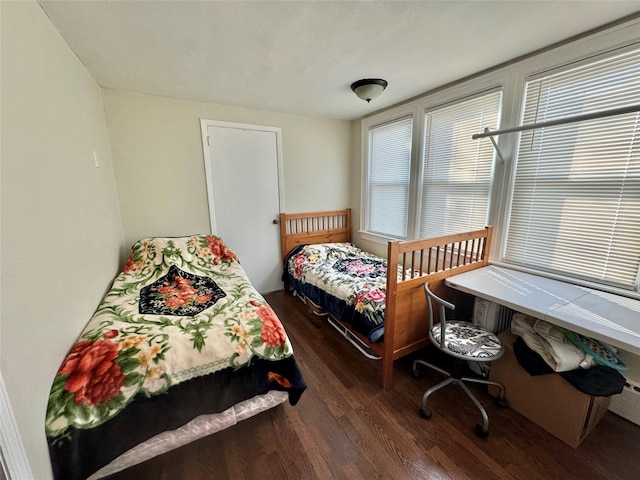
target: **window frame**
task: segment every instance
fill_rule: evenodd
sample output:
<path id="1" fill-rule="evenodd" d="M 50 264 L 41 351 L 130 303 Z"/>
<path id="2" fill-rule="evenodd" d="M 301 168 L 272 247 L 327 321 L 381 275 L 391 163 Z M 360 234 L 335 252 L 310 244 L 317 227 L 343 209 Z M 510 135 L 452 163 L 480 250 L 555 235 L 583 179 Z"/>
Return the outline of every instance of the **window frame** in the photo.
<path id="1" fill-rule="evenodd" d="M 408 117 L 412 117 L 411 167 L 410 165 L 409 191 L 408 196 L 409 202 L 407 210 L 407 238 L 411 238 L 412 227 L 411 220 L 415 207 L 413 200 L 415 189 L 415 162 L 416 148 L 419 147 L 416 143 L 417 113 L 414 106 L 394 108 L 388 112 L 363 120 L 362 136 L 361 179 L 361 206 L 360 225 L 359 232 L 362 237 L 371 242 L 379 244 L 386 244 L 390 240 L 398 240 L 398 238 L 390 237 L 376 233 L 367 231 L 369 190 L 369 133 L 371 129 L 380 126 Z"/>
<path id="2" fill-rule="evenodd" d="M 461 97 L 449 102 L 432 107 L 422 109 L 422 118 L 423 120 L 421 136 L 422 143 L 421 144 L 422 149 L 419 161 L 419 176 L 417 179 L 418 187 L 415 200 L 416 201 L 415 224 L 413 239 L 421 238 L 420 231 L 422 226 L 421 219 L 423 204 L 424 174 L 426 150 L 428 146 L 425 140 L 427 124 L 426 119 L 428 115 L 441 109 L 460 104 L 493 94 L 499 93 L 501 98 L 499 103 L 502 103 L 502 97 L 504 92 L 502 87 L 494 87 Z M 488 179 L 487 206 L 487 210 L 485 216 L 485 224 L 487 220 L 491 206 L 491 195 L 495 172 L 496 164 L 499 160 L 494 148 L 491 167 L 491 172 Z M 500 123 L 500 109 L 498 112 L 498 123 Z M 456 184 L 450 182 L 449 185 Z"/>
<path id="3" fill-rule="evenodd" d="M 408 112 L 413 114 L 412 164 L 409 197 L 408 238 L 416 238 L 418 219 L 419 185 L 422 174 L 422 159 L 424 155 L 424 116 L 427 110 L 496 88 L 502 89 L 502 105 L 500 129 L 520 126 L 523 114 L 525 84 L 531 79 L 576 66 L 625 51 L 640 48 L 640 39 L 637 34 L 640 19 L 636 18 L 590 35 L 512 61 L 485 72 L 436 89 L 411 101 L 361 119 L 361 168 L 360 223 L 357 235 L 365 244 L 370 241 L 372 249 L 380 251 L 382 246 L 392 239 L 366 232 L 367 193 L 368 131 L 370 126 L 406 116 Z M 640 270 L 635 291 L 627 290 L 566 276 L 553 274 L 504 262 L 504 258 L 515 176 L 515 164 L 520 134 L 512 133 L 493 137 L 506 162 L 495 161 L 493 182 L 489 197 L 488 223 L 494 226 L 493 245 L 490 259 L 491 263 L 544 276 L 640 299 Z M 487 139 L 473 140 L 468 141 L 491 141 Z"/>
<path id="4" fill-rule="evenodd" d="M 628 289 L 607 281 L 597 282 L 578 275 L 566 275 L 552 271 L 551 266 L 546 269 L 540 269 L 510 262 L 505 259 L 507 242 L 507 236 L 511 219 L 511 209 L 513 202 L 515 182 L 517 170 L 518 152 L 520 136 L 519 132 L 511 135 L 516 139 L 513 146 L 510 177 L 508 195 L 505 202 L 507 208 L 503 215 L 497 219 L 503 229 L 499 238 L 500 255 L 492 263 L 506 267 L 587 287 L 610 292 L 633 298 L 640 299 L 640 267 L 638 269 L 634 286 Z M 628 42 L 624 45 L 618 45 L 607 48 L 600 52 L 586 55 L 576 60 L 540 70 L 522 76 L 520 114 L 518 123 L 514 126 L 523 125 L 526 86 L 528 82 L 536 81 L 541 78 L 595 62 L 599 60 L 614 57 L 623 53 L 640 49 L 640 41 L 637 37 L 634 41 Z"/>
<path id="5" fill-rule="evenodd" d="M 460 85 L 432 95 L 425 99 L 415 101 L 366 118 L 362 120 L 361 139 L 361 195 L 359 235 L 365 240 L 378 245 L 386 245 L 388 241 L 398 239 L 377 234 L 367 231 L 369 184 L 368 172 L 369 130 L 374 127 L 411 115 L 413 119 L 413 129 L 407 227 L 407 240 L 417 239 L 419 228 L 420 197 L 421 195 L 424 151 L 426 147 L 424 143 L 424 120 L 427 112 L 498 90 L 504 91 L 504 86 L 501 79 L 488 78 L 476 83 Z M 493 199 L 490 193 L 489 205 Z"/>
<path id="6" fill-rule="evenodd" d="M 367 157 L 366 170 L 364 174 L 366 177 L 365 192 L 366 190 L 366 201 L 367 209 L 362 221 L 366 226 L 366 230 L 368 234 L 376 237 L 393 239 L 398 240 L 404 240 L 410 237 L 409 230 L 409 219 L 411 216 L 409 210 L 409 206 L 411 202 L 413 173 L 412 170 L 413 165 L 414 141 L 413 131 L 415 120 L 413 114 L 409 114 L 370 126 L 367 131 Z M 370 219 L 369 210 L 369 198 L 371 191 L 371 187 L 373 183 L 370 178 L 370 175 L 372 167 L 369 160 L 371 146 L 369 142 L 371 138 L 371 134 L 375 129 L 385 127 L 391 124 L 407 120 L 409 120 L 412 129 L 411 152 L 409 160 L 409 178 L 407 184 L 407 224 L 406 229 L 407 233 L 406 237 L 387 235 L 369 229 L 369 223 Z"/>

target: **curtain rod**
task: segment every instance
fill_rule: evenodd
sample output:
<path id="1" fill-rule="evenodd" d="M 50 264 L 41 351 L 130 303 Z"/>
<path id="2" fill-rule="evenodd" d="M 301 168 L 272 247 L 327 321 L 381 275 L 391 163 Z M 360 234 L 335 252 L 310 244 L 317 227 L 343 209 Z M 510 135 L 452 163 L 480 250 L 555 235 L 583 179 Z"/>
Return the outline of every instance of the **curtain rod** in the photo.
<path id="1" fill-rule="evenodd" d="M 505 133 L 519 132 L 522 131 L 553 126 L 606 117 L 640 111 L 640 104 L 630 106 L 580 115 L 544 122 L 535 123 L 521 126 L 490 131 L 487 127 L 483 133 L 471 135 L 473 140 L 487 137 L 491 137 Z"/>

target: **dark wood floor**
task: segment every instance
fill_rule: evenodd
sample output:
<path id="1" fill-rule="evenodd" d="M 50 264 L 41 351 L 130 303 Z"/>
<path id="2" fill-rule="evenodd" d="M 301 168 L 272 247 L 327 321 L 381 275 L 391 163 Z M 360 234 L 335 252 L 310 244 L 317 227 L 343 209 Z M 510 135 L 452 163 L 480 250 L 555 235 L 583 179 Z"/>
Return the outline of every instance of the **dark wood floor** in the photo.
<path id="1" fill-rule="evenodd" d="M 308 386 L 298 405 L 292 407 L 286 403 L 221 432 L 114 475 L 110 479 L 261 479 L 455 479 L 631 479 L 640 476 L 640 427 L 609 412 L 577 450 L 571 448 L 511 409 L 498 410 L 482 387 L 471 388 L 486 407 L 490 418 L 490 437 L 484 440 L 478 439 L 472 429 L 481 419 L 478 411 L 458 387 L 450 386 L 429 398 L 434 414 L 430 420 L 422 420 L 417 413 L 423 390 L 442 379 L 439 374 L 425 371 L 420 381 L 410 377 L 410 360 L 396 361 L 393 389 L 387 392 L 380 390 L 380 364 L 363 357 L 328 325 L 315 319 L 298 300 L 281 292 L 267 295 L 267 299 L 283 321 L 294 347 L 295 354 Z"/>

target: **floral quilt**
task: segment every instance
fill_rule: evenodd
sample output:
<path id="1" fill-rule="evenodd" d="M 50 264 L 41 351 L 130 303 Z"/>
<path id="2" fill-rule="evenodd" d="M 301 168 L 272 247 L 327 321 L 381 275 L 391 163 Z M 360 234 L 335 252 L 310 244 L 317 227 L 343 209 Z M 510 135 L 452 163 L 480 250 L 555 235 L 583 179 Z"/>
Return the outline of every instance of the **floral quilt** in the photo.
<path id="1" fill-rule="evenodd" d="M 274 389 L 289 391 L 290 404 L 295 404 L 306 387 L 295 361 L 291 344 L 277 315 L 250 283 L 235 254 L 219 237 L 202 235 L 176 238 L 149 238 L 136 243 L 126 264 L 63 362 L 54 378 L 46 414 L 46 430 L 55 478 L 85 478 L 133 446 L 163 431 L 177 428 L 201 414 L 221 412 L 238 402 Z"/>
<path id="2" fill-rule="evenodd" d="M 298 247 L 288 255 L 286 276 L 288 283 L 297 291 L 319 306 L 351 325 L 373 342 L 381 340 L 384 330 L 384 317 L 386 294 L 387 261 L 347 243 L 306 245 Z"/>

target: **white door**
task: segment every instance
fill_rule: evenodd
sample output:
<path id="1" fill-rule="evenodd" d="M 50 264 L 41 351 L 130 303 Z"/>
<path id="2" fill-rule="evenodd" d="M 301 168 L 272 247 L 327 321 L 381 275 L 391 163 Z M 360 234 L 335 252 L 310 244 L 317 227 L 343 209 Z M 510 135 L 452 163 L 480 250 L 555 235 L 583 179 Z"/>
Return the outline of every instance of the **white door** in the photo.
<path id="1" fill-rule="evenodd" d="M 237 255 L 251 282 L 259 292 L 264 293 L 282 289 L 279 227 L 277 223 L 280 210 L 281 190 L 281 153 L 280 128 L 269 127 L 202 120 L 202 126 L 209 205 L 212 232 L 222 238 Z"/>

